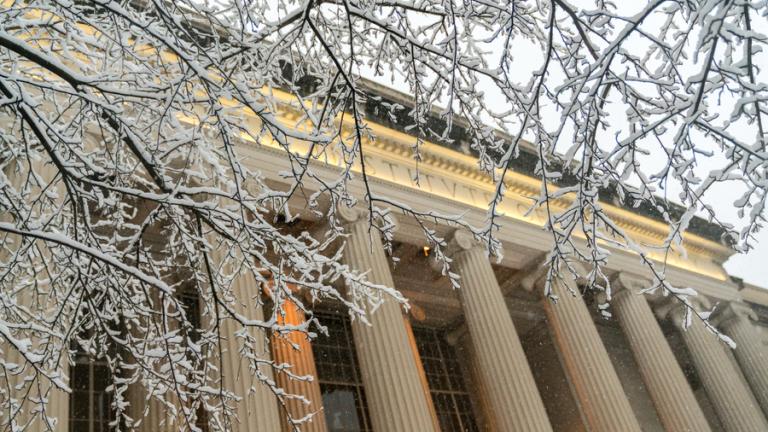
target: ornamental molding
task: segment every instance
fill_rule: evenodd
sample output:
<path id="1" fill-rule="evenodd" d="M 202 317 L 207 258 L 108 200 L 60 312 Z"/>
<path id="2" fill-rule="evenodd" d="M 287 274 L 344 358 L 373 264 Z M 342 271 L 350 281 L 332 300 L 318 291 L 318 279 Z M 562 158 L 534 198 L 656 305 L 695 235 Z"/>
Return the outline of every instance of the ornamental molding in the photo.
<path id="1" fill-rule="evenodd" d="M 688 310 L 688 306 L 682 304 L 680 300 L 670 295 L 664 297 L 659 301 L 651 305 L 654 312 L 660 320 L 670 319 L 677 325 L 682 324 L 686 313 L 694 313 Z M 687 296 L 686 299 L 695 312 L 702 312 L 712 310 L 712 302 L 707 296 L 701 295 Z M 692 319 L 699 319 L 694 316 Z"/>
<path id="2" fill-rule="evenodd" d="M 731 301 L 724 304 L 718 305 L 713 314 L 712 321 L 713 325 L 726 328 L 742 320 L 753 321 L 758 321 L 758 315 L 749 306 L 743 303 Z"/>
<path id="3" fill-rule="evenodd" d="M 614 295 L 624 291 L 632 293 L 638 293 L 650 286 L 651 282 L 647 279 L 627 272 L 622 271 L 620 272 L 616 272 L 610 280 L 612 289 Z"/>
<path id="4" fill-rule="evenodd" d="M 410 188 L 415 188 L 480 208 L 486 208 L 495 187 L 493 180 L 479 168 L 476 158 L 425 140 L 420 145 L 421 161 L 417 164 L 421 177 L 418 186 L 412 179 L 416 173 L 417 163 L 412 159 L 416 138 L 403 132 L 366 120 L 366 125 L 376 139 L 364 139 L 366 165 L 374 167 L 368 174 L 373 177 L 394 182 Z M 505 201 L 513 201 L 504 212 L 506 216 L 542 226 L 544 216 L 536 210 L 527 215 L 531 201 L 529 197 L 538 196 L 541 186 L 540 180 L 515 172 L 508 172 L 505 178 Z M 603 208 L 615 223 L 636 241 L 650 245 L 657 245 L 664 241 L 669 234 L 668 226 L 662 222 L 609 203 L 601 202 Z M 685 233 L 684 246 L 689 253 L 705 255 L 718 262 L 724 262 L 735 251 L 723 245 L 695 234 Z M 300 118 L 295 97 L 277 90 L 271 90 L 272 95 L 279 101 L 278 116 L 288 127 L 296 127 Z M 552 201 L 556 210 L 563 210 L 573 202 L 573 197 L 566 197 Z M 354 124 L 347 115 L 342 126 L 343 132 L 351 132 Z M 330 156 L 326 149 L 325 162 L 336 166 L 339 161 Z M 408 172 L 407 177 L 398 171 Z M 550 184 L 552 191 L 558 188 Z"/>

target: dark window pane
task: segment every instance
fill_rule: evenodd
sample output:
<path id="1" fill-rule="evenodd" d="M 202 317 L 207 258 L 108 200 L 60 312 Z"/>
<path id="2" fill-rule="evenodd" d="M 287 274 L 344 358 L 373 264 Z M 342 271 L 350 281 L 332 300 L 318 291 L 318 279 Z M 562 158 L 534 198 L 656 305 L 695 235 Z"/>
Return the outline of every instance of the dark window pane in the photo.
<path id="1" fill-rule="evenodd" d="M 72 400 L 71 415 L 73 419 L 82 420 L 88 420 L 89 416 L 89 409 L 90 405 L 89 400 L 89 393 L 86 391 L 74 391 L 72 394 Z"/>
<path id="2" fill-rule="evenodd" d="M 93 365 L 94 381 L 94 390 L 103 391 L 110 384 L 111 380 L 109 369 L 105 366 L 99 365 Z"/>
<path id="3" fill-rule="evenodd" d="M 188 329 L 184 329 L 188 336 L 193 342 L 197 342 L 200 338 L 201 314 L 199 297 L 197 291 L 188 286 L 186 286 L 180 290 L 177 295 L 184 310 L 187 319 L 192 327 Z"/>
<path id="4" fill-rule="evenodd" d="M 357 390 L 354 386 L 332 385 L 324 385 L 323 392 L 323 405 L 329 430 L 334 431 L 356 431 L 361 430 L 361 422 L 358 416 L 357 400 L 356 399 Z"/>
<path id="5" fill-rule="evenodd" d="M 88 431 L 89 429 L 89 421 L 87 420 L 79 420 L 71 419 L 70 422 L 70 430 L 75 431 Z"/>
<path id="6" fill-rule="evenodd" d="M 93 359 L 81 353 L 76 356 L 76 363 L 71 370 L 73 390 L 70 401 L 70 431 L 85 431 L 106 432 L 110 430 L 108 423 L 114 419 L 112 411 L 112 393 L 105 390 L 112 382 L 110 370 L 103 359 Z"/>
<path id="7" fill-rule="evenodd" d="M 89 387 L 90 378 L 89 375 L 90 371 L 89 370 L 88 364 L 76 364 L 72 376 L 72 385 L 73 389 L 78 390 L 87 390 Z"/>

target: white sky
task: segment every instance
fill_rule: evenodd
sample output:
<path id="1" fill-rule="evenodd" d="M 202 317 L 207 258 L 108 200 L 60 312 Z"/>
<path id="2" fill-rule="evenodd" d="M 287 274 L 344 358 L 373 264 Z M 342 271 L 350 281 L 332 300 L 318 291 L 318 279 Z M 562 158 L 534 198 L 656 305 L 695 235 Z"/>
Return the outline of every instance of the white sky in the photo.
<path id="1" fill-rule="evenodd" d="M 739 277 L 750 283 L 760 286 L 764 288 L 768 288 L 768 230 L 764 230 L 757 236 L 759 242 L 756 248 L 747 254 L 738 254 L 732 257 L 726 262 L 725 267 L 728 272 L 734 276 Z"/>

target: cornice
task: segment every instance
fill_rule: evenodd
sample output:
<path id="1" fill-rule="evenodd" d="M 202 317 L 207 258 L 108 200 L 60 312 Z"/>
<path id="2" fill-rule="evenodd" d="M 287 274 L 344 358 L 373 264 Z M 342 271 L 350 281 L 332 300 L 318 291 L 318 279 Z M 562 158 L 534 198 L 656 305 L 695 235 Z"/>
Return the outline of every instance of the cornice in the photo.
<path id="1" fill-rule="evenodd" d="M 759 287 L 755 285 L 745 283 L 739 291 L 740 296 L 744 301 L 764 306 L 768 306 L 768 289 Z"/>
<path id="2" fill-rule="evenodd" d="M 443 177 L 458 184 L 464 184 L 492 193 L 495 188 L 493 180 L 485 173 L 479 169 L 476 158 L 426 140 L 422 142 L 419 149 L 421 160 L 418 165 L 421 172 L 437 172 Z M 376 139 L 365 141 L 366 154 L 383 157 L 406 166 L 415 168 L 416 164 L 412 157 L 416 138 L 403 132 L 369 121 L 365 123 Z M 629 234 L 634 241 L 653 246 L 661 244 L 669 234 L 668 226 L 664 223 L 606 202 L 601 202 L 602 207 L 615 223 Z M 539 180 L 516 172 L 508 172 L 505 178 L 506 191 L 505 198 L 517 200 L 529 205 L 530 201 L 527 197 L 538 196 L 541 185 Z M 685 233 L 683 244 L 688 252 L 711 257 L 714 261 L 721 263 L 734 253 L 732 249 L 696 234 Z M 284 121 L 286 126 L 295 126 L 300 114 L 296 109 L 294 96 L 278 90 L 270 90 L 278 102 L 280 111 L 277 116 Z M 553 202 L 554 207 L 560 211 L 572 203 L 573 197 L 566 196 Z M 347 116 L 342 126 L 344 131 L 352 131 L 353 121 Z M 556 186 L 550 185 L 551 190 L 558 190 Z"/>

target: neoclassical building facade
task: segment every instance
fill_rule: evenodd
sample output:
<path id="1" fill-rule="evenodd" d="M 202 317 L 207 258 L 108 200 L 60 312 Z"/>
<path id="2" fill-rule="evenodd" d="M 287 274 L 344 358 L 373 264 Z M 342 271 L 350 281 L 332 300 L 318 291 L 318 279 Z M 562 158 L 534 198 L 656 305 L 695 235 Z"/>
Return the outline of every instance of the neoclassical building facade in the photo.
<path id="1" fill-rule="evenodd" d="M 712 322 L 739 345 L 730 350 L 697 320 L 684 332 L 680 307 L 665 298 L 639 294 L 651 281 L 637 256 L 623 250 L 613 250 L 607 265 L 614 291 L 608 319 L 599 313 L 594 295 L 572 296 L 571 290 L 580 292 L 579 279 L 553 287 L 560 300 L 556 304 L 543 297 L 542 257 L 551 245 L 543 226 L 545 214 L 528 211 L 528 196 L 538 194 L 539 184 L 527 162 L 534 156 L 523 152 L 516 172 L 509 175 L 500 235 L 506 253 L 500 262 L 491 262 L 469 233 L 446 226 L 436 228 L 451 241 L 447 252 L 463 285 L 456 291 L 436 267 L 416 223 L 404 217 L 398 220 L 393 253 L 400 260 L 395 266 L 378 238 L 369 235 L 366 218 L 356 209 L 339 209 L 349 237 L 343 256 L 348 265 L 367 274 L 368 280 L 400 290 L 410 301 L 408 313 L 393 301 L 387 301 L 370 316 L 371 326 L 352 320 L 334 304 L 317 304 L 316 315 L 329 331 L 310 341 L 298 333 L 287 338 L 264 335 L 265 348 L 276 362 L 293 363 L 296 374 L 316 376 L 312 381 L 297 381 L 278 374 L 273 378 L 290 393 L 305 395 L 313 404 L 289 403 L 286 407 L 296 419 L 315 412 L 302 430 L 316 432 L 355 431 L 394 432 L 443 431 L 767 431 L 768 423 L 768 290 L 737 281 L 722 266 L 733 251 L 719 241 L 719 233 L 702 221 L 694 221 L 685 237 L 686 255 L 667 258 L 666 277 L 675 286 L 696 288 L 699 307 L 719 306 Z M 459 138 L 451 148 L 428 142 L 423 144 L 419 186 L 414 183 L 413 138 L 397 127 L 397 119 L 377 117 L 371 108 L 371 129 L 378 139 L 365 143 L 367 171 L 376 192 L 411 206 L 447 214 L 464 213 L 468 223 L 482 224 L 494 185 L 477 169 L 476 160 Z M 107 431 L 111 415 L 106 366 L 84 356 L 71 367 L 72 394 L 58 394 L 52 404 L 59 416 L 60 431 Z M 272 432 L 289 431 L 274 397 L 265 389 L 253 391 L 249 382 L 235 372 L 243 366 L 233 345 L 225 362 L 227 384 L 243 397 L 235 430 Z M 640 243 L 655 244 L 667 237 L 667 227 L 651 213 L 623 208 L 607 200 L 605 210 Z M 282 148 L 255 144 L 244 138 L 240 144 L 247 164 L 277 184 L 286 163 Z M 161 415 L 148 408 L 140 430 L 176 430 L 159 420 Z M 338 168 L 341 156 L 330 153 L 315 169 L 332 175 Z M 265 290 L 245 276 L 236 287 L 245 296 Z M 307 319 L 301 311 L 288 305 L 284 319 L 298 324 Z M 402 102 L 398 93 L 371 86 L 393 102 Z M 307 214 L 301 224 L 308 229 L 323 223 Z M 282 114 L 287 125 L 296 119 L 288 107 Z M 350 184 L 362 195 L 362 184 Z"/>

